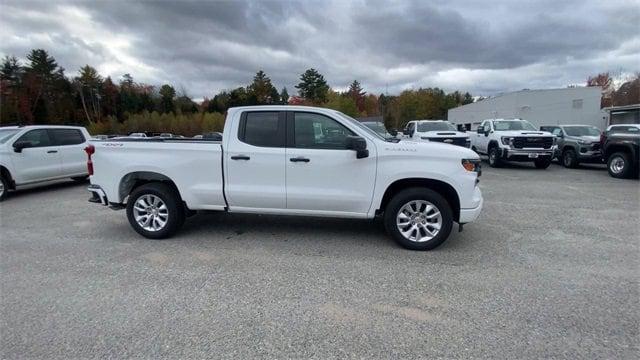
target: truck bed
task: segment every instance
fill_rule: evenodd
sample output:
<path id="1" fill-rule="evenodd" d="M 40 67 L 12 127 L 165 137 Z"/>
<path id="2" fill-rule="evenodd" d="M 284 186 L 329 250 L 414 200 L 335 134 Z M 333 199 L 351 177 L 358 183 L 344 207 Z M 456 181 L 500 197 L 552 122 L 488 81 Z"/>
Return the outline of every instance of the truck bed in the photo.
<path id="1" fill-rule="evenodd" d="M 144 138 L 138 139 L 124 138 L 122 139 L 94 140 L 90 143 L 96 148 L 92 158 L 94 164 L 94 175 L 92 175 L 92 183 L 101 184 L 110 203 L 122 203 L 128 192 L 126 188 L 140 179 L 153 178 L 166 178 L 172 180 L 187 205 L 191 209 L 223 210 L 226 206 L 223 191 L 222 145 L 220 141 L 197 139 L 186 139 Z"/>

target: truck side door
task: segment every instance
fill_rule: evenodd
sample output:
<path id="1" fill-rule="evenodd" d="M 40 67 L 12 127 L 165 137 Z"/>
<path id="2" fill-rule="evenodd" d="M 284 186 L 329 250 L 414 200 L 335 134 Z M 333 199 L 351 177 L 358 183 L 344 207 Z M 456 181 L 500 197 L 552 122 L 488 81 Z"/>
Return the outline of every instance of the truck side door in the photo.
<path id="1" fill-rule="evenodd" d="M 370 208 L 376 175 L 376 166 L 375 149 L 369 144 L 370 157 L 357 159 L 355 151 L 346 148 L 346 138 L 356 134 L 336 119 L 323 114 L 300 111 L 288 112 L 287 121 L 287 142 L 286 157 L 287 209 L 298 210 L 302 213 L 330 214 L 345 213 L 365 215 Z"/>
<path id="2" fill-rule="evenodd" d="M 238 208 L 253 209 L 286 209 L 285 168 L 285 112 L 275 111 L 247 111 L 240 114 L 238 126 L 231 129 L 237 129 L 237 133 L 231 134 L 229 138 L 230 142 L 225 153 L 224 161 L 226 179 L 225 186 L 226 199 L 230 209 Z"/>
<path id="3" fill-rule="evenodd" d="M 488 125 L 489 121 L 485 120 L 478 127 L 475 136 L 475 144 L 476 148 L 479 152 L 486 153 L 487 151 L 487 146 L 488 142 L 487 138 L 484 133 L 487 125 Z"/>
<path id="4" fill-rule="evenodd" d="M 50 129 L 54 143 L 58 148 L 61 159 L 61 175 L 76 176 L 88 173 L 87 172 L 86 157 L 84 150 L 86 140 L 80 129 L 66 128 L 61 128 L 59 129 Z"/>
<path id="5" fill-rule="evenodd" d="M 51 138 L 49 130 L 43 128 L 30 130 L 25 133 L 14 142 L 14 145 L 21 142 L 30 144 L 20 152 L 11 152 L 11 158 L 13 165 L 16 170 L 13 175 L 17 184 L 49 180 L 61 176 L 61 158 L 59 152 L 59 148 L 55 146 Z"/>

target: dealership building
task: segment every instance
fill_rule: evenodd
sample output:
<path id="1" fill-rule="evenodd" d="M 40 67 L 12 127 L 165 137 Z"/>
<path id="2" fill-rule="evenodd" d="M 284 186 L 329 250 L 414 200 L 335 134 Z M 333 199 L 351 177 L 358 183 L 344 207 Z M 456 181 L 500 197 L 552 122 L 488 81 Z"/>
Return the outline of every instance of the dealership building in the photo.
<path id="1" fill-rule="evenodd" d="M 544 125 L 577 124 L 592 125 L 604 130 L 608 124 L 608 114 L 600 109 L 602 92 L 601 87 L 572 87 L 568 88 L 535 90 L 524 90 L 503 94 L 448 110 L 448 120 L 462 129 L 473 130 L 485 119 L 498 118 L 517 118 L 529 120 L 536 128 Z"/>

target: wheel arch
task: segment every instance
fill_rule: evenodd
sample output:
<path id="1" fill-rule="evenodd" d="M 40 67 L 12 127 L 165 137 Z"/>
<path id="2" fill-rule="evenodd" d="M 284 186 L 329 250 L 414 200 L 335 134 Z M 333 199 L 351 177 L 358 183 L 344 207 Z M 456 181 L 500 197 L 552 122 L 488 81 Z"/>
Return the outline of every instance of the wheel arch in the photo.
<path id="1" fill-rule="evenodd" d="M 487 147 L 487 152 L 491 150 L 494 147 L 498 147 L 499 149 L 499 144 L 497 140 L 490 140 Z"/>
<path id="2" fill-rule="evenodd" d="M 425 178 L 407 178 L 396 180 L 387 187 L 383 196 L 379 207 L 377 213 L 383 212 L 387 205 L 394 195 L 405 189 L 415 187 L 424 187 L 435 191 L 444 197 L 450 205 L 452 210 L 454 221 L 458 222 L 460 213 L 460 200 L 457 191 L 449 184 L 440 180 Z"/>
<path id="3" fill-rule="evenodd" d="M 159 182 L 167 184 L 173 188 L 182 200 L 182 197 L 178 188 L 173 180 L 167 176 L 158 172 L 148 171 L 136 171 L 134 172 L 130 172 L 121 178 L 118 188 L 118 197 L 123 202 L 134 189 L 145 184 L 155 182 Z"/>
<path id="4" fill-rule="evenodd" d="M 628 153 L 633 156 L 635 155 L 634 152 L 634 148 L 629 144 L 613 144 L 606 147 L 605 152 L 605 158 L 607 159 L 613 154 L 617 152 L 624 152 Z"/>

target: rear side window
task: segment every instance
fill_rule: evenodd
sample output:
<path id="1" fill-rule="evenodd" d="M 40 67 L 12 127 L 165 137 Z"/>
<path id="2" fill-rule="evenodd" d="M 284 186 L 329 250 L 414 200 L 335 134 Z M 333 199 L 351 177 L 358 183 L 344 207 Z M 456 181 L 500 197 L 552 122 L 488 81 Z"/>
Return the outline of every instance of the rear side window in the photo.
<path id="1" fill-rule="evenodd" d="M 278 112 L 246 112 L 241 120 L 239 131 L 239 139 L 244 142 L 251 145 L 263 147 L 285 147 L 285 118 Z"/>
<path id="2" fill-rule="evenodd" d="M 50 131 L 53 135 L 54 140 L 56 145 L 60 146 L 71 145 L 76 145 L 84 143 L 85 139 L 81 131 L 76 129 L 52 129 L 48 131 Z"/>
<path id="3" fill-rule="evenodd" d="M 27 132 L 15 141 L 17 142 L 28 142 L 32 145 L 29 147 L 42 147 L 51 146 L 52 142 L 46 129 L 36 129 Z"/>

